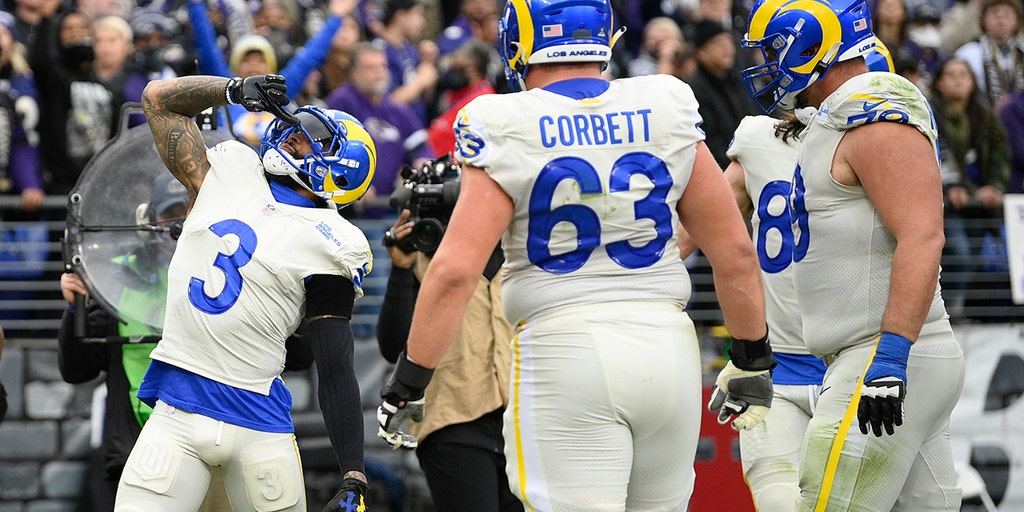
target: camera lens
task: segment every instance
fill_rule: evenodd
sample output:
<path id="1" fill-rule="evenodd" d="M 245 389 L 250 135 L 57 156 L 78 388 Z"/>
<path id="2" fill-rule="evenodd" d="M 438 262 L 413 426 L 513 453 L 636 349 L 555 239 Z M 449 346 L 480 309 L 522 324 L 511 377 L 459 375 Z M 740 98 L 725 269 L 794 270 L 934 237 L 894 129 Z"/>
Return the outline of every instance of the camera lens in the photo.
<path id="1" fill-rule="evenodd" d="M 445 231 L 445 227 L 439 220 L 431 218 L 426 218 L 419 221 L 415 224 L 410 235 L 412 240 L 413 246 L 420 251 L 429 254 L 436 252 Z"/>

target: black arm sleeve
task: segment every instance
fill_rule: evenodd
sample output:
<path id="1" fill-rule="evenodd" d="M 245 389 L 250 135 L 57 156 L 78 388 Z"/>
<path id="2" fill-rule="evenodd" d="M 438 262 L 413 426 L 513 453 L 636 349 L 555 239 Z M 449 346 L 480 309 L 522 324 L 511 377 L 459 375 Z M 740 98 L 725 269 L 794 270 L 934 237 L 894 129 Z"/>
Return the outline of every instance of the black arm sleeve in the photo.
<path id="1" fill-rule="evenodd" d="M 390 273 L 386 292 L 380 310 L 376 331 L 380 352 L 387 361 L 395 363 L 401 353 L 405 348 L 411 324 L 414 309 L 420 285 L 412 268 L 402 268 L 393 266 Z"/>
<path id="2" fill-rule="evenodd" d="M 86 382 L 96 377 L 103 371 L 107 370 L 109 362 L 109 345 L 102 343 L 86 343 L 74 337 L 74 313 L 65 308 L 58 331 L 58 362 L 61 375 L 66 382 L 74 384 Z M 116 323 L 109 314 L 93 302 L 89 302 L 86 313 L 88 317 L 86 331 L 87 336 L 103 337 L 116 335 Z"/>
<path id="3" fill-rule="evenodd" d="M 348 318 L 322 317 L 309 322 L 304 338 L 308 338 L 315 359 L 318 379 L 318 399 L 328 433 L 343 475 L 351 470 L 365 473 L 363 458 L 363 422 L 360 393 L 354 370 L 354 340 Z"/>
<path id="4" fill-rule="evenodd" d="M 303 338 L 308 340 L 316 365 L 318 380 L 318 399 L 328 433 L 343 475 L 351 470 L 365 473 L 363 454 L 364 433 L 360 392 L 354 371 L 354 339 L 349 321 L 355 298 L 355 290 L 352 282 L 340 276 L 314 275 L 306 283 L 306 324 Z"/>
<path id="5" fill-rule="evenodd" d="M 305 319 L 312 319 L 323 315 L 342 317 L 350 320 L 353 309 L 355 297 L 355 288 L 351 280 L 339 275 L 326 275 L 318 274 L 308 278 L 305 284 L 306 298 L 306 308 Z"/>

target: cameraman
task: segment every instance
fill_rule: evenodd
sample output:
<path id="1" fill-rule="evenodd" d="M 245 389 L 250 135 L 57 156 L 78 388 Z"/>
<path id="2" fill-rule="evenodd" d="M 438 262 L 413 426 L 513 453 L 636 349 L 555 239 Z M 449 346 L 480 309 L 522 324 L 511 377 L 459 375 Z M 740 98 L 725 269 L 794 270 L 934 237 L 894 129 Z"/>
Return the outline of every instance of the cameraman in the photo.
<path id="1" fill-rule="evenodd" d="M 422 422 L 410 424 L 411 433 L 420 441 L 416 453 L 423 470 L 437 510 L 454 512 L 471 511 L 523 511 L 523 506 L 511 492 L 505 470 L 502 430 L 502 414 L 508 402 L 508 384 L 511 355 L 509 342 L 514 335 L 513 328 L 504 317 L 501 299 L 501 280 L 498 273 L 505 259 L 500 247 L 496 247 L 469 303 L 458 334 L 438 366 L 433 379 L 426 389 L 427 408 Z M 384 239 L 393 263 L 377 326 L 377 335 L 381 354 L 393 364 L 404 350 L 421 281 L 433 255 L 418 251 L 406 240 L 416 222 L 410 221 L 410 209 L 404 209 Z"/>

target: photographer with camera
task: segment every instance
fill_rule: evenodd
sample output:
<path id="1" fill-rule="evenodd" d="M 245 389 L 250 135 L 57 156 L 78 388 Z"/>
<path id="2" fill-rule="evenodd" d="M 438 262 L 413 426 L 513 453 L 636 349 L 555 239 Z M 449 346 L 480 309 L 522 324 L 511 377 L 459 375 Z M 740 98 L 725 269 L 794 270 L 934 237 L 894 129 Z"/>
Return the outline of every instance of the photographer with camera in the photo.
<path id="1" fill-rule="evenodd" d="M 457 337 L 442 359 L 425 394 L 432 407 L 426 409 L 422 422 L 410 425 L 412 436 L 391 436 L 384 439 L 395 448 L 415 449 L 437 509 L 454 512 L 483 510 L 509 512 L 524 510 L 521 503 L 511 492 L 505 471 L 502 431 L 502 414 L 508 402 L 508 383 L 511 355 L 509 343 L 515 333 L 503 314 L 499 271 L 505 259 L 500 246 L 495 248 L 470 300 Z M 378 320 L 377 335 L 381 353 L 390 362 L 395 363 L 404 350 L 421 281 L 439 243 L 458 195 L 461 175 L 458 165 L 446 154 L 417 170 L 407 166 L 403 170 L 404 183 L 391 196 L 392 204 L 402 212 L 384 237 L 392 263 L 387 290 Z"/>

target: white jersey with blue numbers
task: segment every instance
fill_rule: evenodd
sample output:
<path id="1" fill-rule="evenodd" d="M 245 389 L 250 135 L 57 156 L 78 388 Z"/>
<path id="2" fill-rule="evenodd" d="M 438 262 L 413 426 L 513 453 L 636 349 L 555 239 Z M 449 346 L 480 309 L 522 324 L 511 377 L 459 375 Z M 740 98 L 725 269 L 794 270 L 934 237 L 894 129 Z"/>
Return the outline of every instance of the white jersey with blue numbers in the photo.
<path id="1" fill-rule="evenodd" d="M 297 328 L 305 311 L 304 279 L 315 274 L 340 275 L 352 281 L 360 297 L 362 277 L 371 270 L 372 257 L 365 235 L 331 208 L 305 208 L 276 202 L 262 173 L 261 161 L 251 148 L 230 140 L 207 151 L 211 165 L 193 207 L 188 216 L 168 271 L 168 294 L 163 337 L 151 357 L 224 384 L 266 395 L 283 369 L 285 358 L 285 339 Z"/>
<path id="2" fill-rule="evenodd" d="M 797 141 L 790 137 L 788 144 L 775 134 L 775 127 L 779 121 L 769 116 L 749 116 L 740 121 L 727 152 L 729 158 L 743 164 L 745 187 L 753 207 L 751 219 L 752 236 L 760 264 L 766 298 L 766 314 L 773 351 L 792 354 L 808 354 L 803 342 L 802 326 L 792 274 L 793 270 L 792 259 L 797 243 L 792 226 L 789 202 L 792 180 L 798 157 Z"/>
<path id="3" fill-rule="evenodd" d="M 899 122 L 915 126 L 936 147 L 936 131 L 929 105 L 918 89 L 910 82 L 897 74 L 872 72 L 853 77 L 824 101 L 803 136 L 803 146 L 793 184 L 792 208 L 799 242 L 794 255 L 796 288 L 804 326 L 804 339 L 811 352 L 819 357 L 834 353 L 844 347 L 868 341 L 878 335 L 890 292 L 891 270 L 896 241 L 861 187 L 838 184 L 831 176 L 831 163 L 845 131 L 872 122 Z M 938 284 L 922 332 L 929 331 L 929 323 L 943 320 L 945 313 Z M 901 173 L 900 162 L 892 162 L 887 172 Z"/>
<path id="4" fill-rule="evenodd" d="M 676 246 L 677 204 L 690 179 L 698 141 L 703 140 L 697 103 L 688 85 L 671 76 L 655 75 L 611 81 L 604 93 L 574 99 L 572 87 L 588 88 L 588 79 L 577 79 L 515 94 L 480 96 L 466 106 L 456 120 L 457 156 L 463 163 L 482 168 L 512 197 L 515 214 L 502 240 L 507 260 L 503 297 L 507 318 L 514 324 L 545 308 L 574 304 L 630 300 L 677 301 L 685 306 L 690 294 L 690 281 Z"/>

